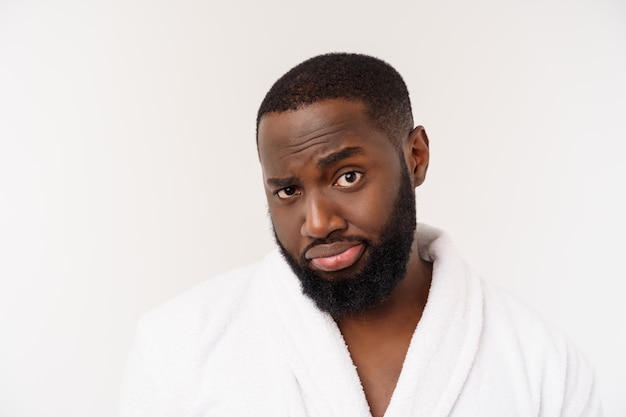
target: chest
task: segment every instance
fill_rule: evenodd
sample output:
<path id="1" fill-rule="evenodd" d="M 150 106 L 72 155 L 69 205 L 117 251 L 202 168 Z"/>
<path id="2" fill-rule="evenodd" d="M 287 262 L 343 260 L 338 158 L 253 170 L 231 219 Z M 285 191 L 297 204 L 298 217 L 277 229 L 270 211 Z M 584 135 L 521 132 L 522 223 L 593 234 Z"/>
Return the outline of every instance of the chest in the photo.
<path id="1" fill-rule="evenodd" d="M 360 337 L 352 337 L 348 334 L 344 336 L 353 362 L 356 367 L 357 372 L 373 417 L 382 417 L 387 409 L 401 373 L 403 365 L 409 346 L 412 333 L 408 332 L 405 334 L 387 335 L 387 337 L 375 337 L 364 339 Z"/>

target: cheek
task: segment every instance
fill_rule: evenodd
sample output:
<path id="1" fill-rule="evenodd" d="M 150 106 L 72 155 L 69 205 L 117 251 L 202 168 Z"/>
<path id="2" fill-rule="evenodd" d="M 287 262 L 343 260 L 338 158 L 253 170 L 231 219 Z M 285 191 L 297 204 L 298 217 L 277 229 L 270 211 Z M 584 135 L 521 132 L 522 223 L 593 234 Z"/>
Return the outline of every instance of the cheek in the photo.
<path id="1" fill-rule="evenodd" d="M 394 192 L 397 187 L 379 187 L 371 189 L 355 198 L 351 198 L 343 204 L 343 211 L 348 222 L 355 227 L 355 233 L 362 233 L 371 237 L 380 234 L 387 221 L 395 200 L 395 194 Z"/>
<path id="2" fill-rule="evenodd" d="M 280 208 L 270 208 L 269 212 L 273 227 L 277 237 L 285 248 L 292 252 L 297 244 L 301 226 L 298 221 L 298 217 L 295 213 L 291 213 L 285 210 L 281 210 Z"/>

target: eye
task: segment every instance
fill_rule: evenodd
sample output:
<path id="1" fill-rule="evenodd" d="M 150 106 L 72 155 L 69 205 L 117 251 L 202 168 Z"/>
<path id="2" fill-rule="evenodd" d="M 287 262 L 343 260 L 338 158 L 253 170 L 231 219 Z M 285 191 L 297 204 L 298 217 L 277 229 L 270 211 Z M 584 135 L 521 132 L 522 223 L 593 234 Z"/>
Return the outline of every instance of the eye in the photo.
<path id="1" fill-rule="evenodd" d="M 337 180 L 335 184 L 340 187 L 347 188 L 355 186 L 361 179 L 363 175 L 362 173 L 354 171 L 350 171 L 340 176 Z"/>
<path id="2" fill-rule="evenodd" d="M 279 190 L 275 193 L 279 198 L 284 200 L 285 199 L 293 198 L 295 196 L 300 195 L 300 191 L 295 187 L 294 186 L 290 186 Z"/>

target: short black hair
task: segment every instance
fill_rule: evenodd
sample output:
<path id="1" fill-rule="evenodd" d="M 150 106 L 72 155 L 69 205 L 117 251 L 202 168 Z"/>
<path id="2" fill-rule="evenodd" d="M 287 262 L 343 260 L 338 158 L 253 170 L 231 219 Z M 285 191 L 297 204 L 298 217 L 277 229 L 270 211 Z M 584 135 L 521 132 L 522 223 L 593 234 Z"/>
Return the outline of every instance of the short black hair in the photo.
<path id="1" fill-rule="evenodd" d="M 378 128 L 395 144 L 399 144 L 401 138 L 405 137 L 413 128 L 413 121 L 411 105 L 407 87 L 399 73 L 389 64 L 377 58 L 368 55 L 349 53 L 330 53 L 311 58 L 297 65 L 277 80 L 267 93 L 258 110 L 256 125 L 258 143 L 258 129 L 261 118 L 268 113 L 296 110 L 310 104 L 329 99 L 342 99 L 362 102 L 367 106 L 368 115 Z"/>

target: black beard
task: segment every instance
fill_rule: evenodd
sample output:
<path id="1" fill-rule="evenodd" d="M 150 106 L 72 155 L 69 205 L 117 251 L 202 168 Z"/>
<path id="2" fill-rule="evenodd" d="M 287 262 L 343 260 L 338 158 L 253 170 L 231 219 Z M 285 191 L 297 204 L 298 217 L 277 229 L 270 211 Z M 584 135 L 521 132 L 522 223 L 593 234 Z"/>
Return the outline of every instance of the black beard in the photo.
<path id="1" fill-rule="evenodd" d="M 288 253 L 279 240 L 275 232 L 276 241 L 284 258 L 301 282 L 302 292 L 314 301 L 319 309 L 329 313 L 334 317 L 361 312 L 372 308 L 384 301 L 392 292 L 405 275 L 413 241 L 416 223 L 415 195 L 404 160 L 402 157 L 401 180 L 399 190 L 391 212 L 378 242 L 374 242 L 356 237 L 331 237 L 318 240 L 311 245 L 341 241 L 357 241 L 367 246 L 363 256 L 367 256 L 366 263 L 361 269 L 344 278 L 338 279 L 326 279 L 319 273 L 309 267 L 309 261 L 302 255 L 299 261 Z"/>

